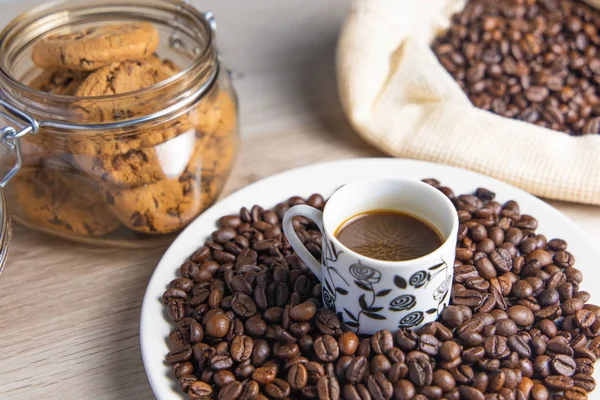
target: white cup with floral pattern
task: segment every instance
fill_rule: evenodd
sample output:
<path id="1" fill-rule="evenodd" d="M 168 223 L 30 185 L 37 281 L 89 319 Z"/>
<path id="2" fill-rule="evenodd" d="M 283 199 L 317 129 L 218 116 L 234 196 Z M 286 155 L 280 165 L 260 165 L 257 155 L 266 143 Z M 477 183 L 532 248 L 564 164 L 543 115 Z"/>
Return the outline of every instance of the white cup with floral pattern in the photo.
<path id="1" fill-rule="evenodd" d="M 336 191 L 329 199 L 323 212 L 306 205 L 294 206 L 286 212 L 283 222 L 283 230 L 292 247 L 323 284 L 323 304 L 336 313 L 345 327 L 359 334 L 372 334 L 385 328 L 393 332 L 403 328 L 417 329 L 429 322 L 436 320 L 449 301 L 453 275 L 453 268 L 459 223 L 456 211 L 451 201 L 443 193 L 422 181 L 390 178 L 374 178 L 347 184 Z M 342 244 L 334 235 L 338 227 L 354 215 L 370 211 L 383 209 L 400 211 L 417 216 L 433 225 L 443 237 L 443 244 L 432 252 L 422 257 L 405 261 L 382 261 L 358 254 Z M 293 228 L 292 221 L 295 216 L 303 216 L 315 222 L 323 234 L 322 260 L 318 260 L 306 249 Z"/>

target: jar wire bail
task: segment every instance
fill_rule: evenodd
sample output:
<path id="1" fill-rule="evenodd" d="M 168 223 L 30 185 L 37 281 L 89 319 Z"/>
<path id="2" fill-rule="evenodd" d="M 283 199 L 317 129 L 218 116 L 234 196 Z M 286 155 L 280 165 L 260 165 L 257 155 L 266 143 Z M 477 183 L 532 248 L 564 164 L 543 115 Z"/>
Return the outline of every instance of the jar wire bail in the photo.
<path id="1" fill-rule="evenodd" d="M 0 112 L 0 117 L 16 126 L 18 130 L 12 126 L 5 126 L 0 129 L 0 143 L 6 148 L 15 153 L 15 163 L 7 173 L 0 180 L 0 187 L 4 188 L 13 177 L 14 177 L 21 167 L 23 162 L 23 155 L 19 139 L 28 134 L 35 134 L 39 129 L 39 124 L 36 119 L 24 112 L 14 107 L 6 100 L 0 91 L 0 105 L 4 110 Z"/>

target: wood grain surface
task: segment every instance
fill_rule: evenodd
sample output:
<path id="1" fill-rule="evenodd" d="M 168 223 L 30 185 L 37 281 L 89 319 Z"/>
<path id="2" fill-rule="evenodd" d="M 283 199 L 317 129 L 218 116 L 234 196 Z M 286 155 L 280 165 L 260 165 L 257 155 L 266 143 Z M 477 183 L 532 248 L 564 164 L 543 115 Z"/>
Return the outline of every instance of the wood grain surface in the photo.
<path id="1" fill-rule="evenodd" d="M 149 278 L 164 249 L 140 250 L 120 250 L 97 248 L 73 244 L 15 226 L 9 262 L 0 279 L 0 399 L 151 399 L 153 395 L 145 375 L 140 353 L 138 332 L 141 301 Z M 214 9 L 219 23 L 218 39 L 224 58 L 231 68 L 242 76 L 235 83 L 241 100 L 243 147 L 234 172 L 223 195 L 264 177 L 292 168 L 323 161 L 357 157 L 384 156 L 358 139 L 346 122 L 339 107 L 335 88 L 334 49 L 340 25 L 349 7 L 349 0 L 208 0 L 192 2 L 201 9 Z M 555 206 L 573 219 L 600 244 L 600 208 L 553 202 Z M 4 25 L 19 12 L 32 6 L 32 1 L 3 2 L 0 25 Z"/>

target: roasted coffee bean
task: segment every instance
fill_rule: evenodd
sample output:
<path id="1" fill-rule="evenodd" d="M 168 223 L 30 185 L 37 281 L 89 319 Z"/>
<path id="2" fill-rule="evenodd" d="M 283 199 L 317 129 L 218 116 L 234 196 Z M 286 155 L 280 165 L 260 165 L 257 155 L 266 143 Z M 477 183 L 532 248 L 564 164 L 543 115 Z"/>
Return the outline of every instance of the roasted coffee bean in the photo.
<path id="1" fill-rule="evenodd" d="M 495 333 L 500 336 L 509 337 L 518 333 L 518 328 L 514 321 L 507 319 L 503 319 L 498 321 L 494 325 L 496 329 Z"/>
<path id="2" fill-rule="evenodd" d="M 525 358 L 530 358 L 532 353 L 531 348 L 523 338 L 517 335 L 513 335 L 508 338 L 508 344 L 509 348 L 516 352 L 520 357 Z"/>
<path id="3" fill-rule="evenodd" d="M 564 398 L 567 400 L 587 400 L 588 398 L 587 393 L 585 390 L 575 387 L 573 388 L 565 391 L 564 394 Z"/>
<path id="4" fill-rule="evenodd" d="M 458 292 L 453 292 L 452 296 L 452 300 L 455 305 L 463 305 L 474 308 L 479 306 L 483 303 L 484 299 L 483 294 L 475 290 L 463 290 Z"/>
<path id="5" fill-rule="evenodd" d="M 340 328 L 341 324 L 335 313 L 327 309 L 321 309 L 317 312 L 316 323 L 319 330 L 324 334 L 334 335 Z"/>
<path id="6" fill-rule="evenodd" d="M 347 382 L 353 383 L 357 383 L 363 380 L 369 368 L 369 364 L 366 358 L 362 356 L 359 356 L 352 359 L 345 369 L 345 378 Z"/>
<path id="7" fill-rule="evenodd" d="M 548 341 L 546 346 L 547 350 L 553 353 L 558 354 L 563 354 L 573 358 L 574 352 L 570 345 L 568 340 L 564 337 L 558 336 Z"/>
<path id="8" fill-rule="evenodd" d="M 352 332 L 345 332 L 338 338 L 338 343 L 341 354 L 348 355 L 354 355 L 358 347 L 359 339 L 357 335 Z"/>
<path id="9" fill-rule="evenodd" d="M 498 248 L 490 253 L 490 259 L 498 271 L 503 272 L 507 272 L 511 270 L 513 266 L 512 258 L 510 254 L 506 249 L 502 248 Z"/>
<path id="10" fill-rule="evenodd" d="M 588 392 L 594 391 L 596 387 L 596 382 L 594 378 L 589 374 L 578 373 L 573 376 L 574 386 L 581 388 Z"/>
<path id="11" fill-rule="evenodd" d="M 473 363 L 477 361 L 482 359 L 486 354 L 486 352 L 483 346 L 476 346 L 478 347 L 473 347 L 465 350 L 462 354 L 462 359 L 467 362 L 469 363 Z"/>
<path id="12" fill-rule="evenodd" d="M 555 372 L 560 375 L 567 376 L 571 376 L 575 373 L 576 367 L 576 363 L 572 358 L 562 354 L 557 354 L 552 361 L 552 367 Z"/>
<path id="13" fill-rule="evenodd" d="M 256 339 L 254 342 L 251 359 L 254 366 L 260 366 L 264 364 L 268 360 L 271 355 L 271 348 L 268 343 L 264 340 L 260 339 Z"/>
<path id="14" fill-rule="evenodd" d="M 467 330 L 460 333 L 459 338 L 461 344 L 466 347 L 473 347 L 477 346 L 482 345 L 484 340 L 481 334 L 477 332 Z M 439 354 L 445 358 L 441 353 Z"/>
<path id="15" fill-rule="evenodd" d="M 216 338 L 220 338 L 224 337 L 227 333 L 229 329 L 231 321 L 225 314 L 216 314 L 209 319 L 206 323 L 205 327 L 205 331 L 208 335 Z"/>
<path id="16" fill-rule="evenodd" d="M 407 400 L 415 398 L 416 390 L 412 382 L 408 380 L 402 379 L 394 383 L 394 395 L 395 399 L 400 400 Z"/>
<path id="17" fill-rule="evenodd" d="M 284 380 L 279 378 L 276 378 L 270 383 L 266 385 L 264 390 L 268 396 L 272 399 L 285 399 L 290 395 L 291 389 L 290 385 Z"/>
<path id="18" fill-rule="evenodd" d="M 534 321 L 534 315 L 532 311 L 526 307 L 519 305 L 515 305 L 507 309 L 507 313 L 510 319 L 514 321 L 517 325 L 522 326 L 530 326 Z"/>
<path id="19" fill-rule="evenodd" d="M 477 389 L 466 385 L 462 385 L 458 387 L 458 389 L 460 394 L 460 398 L 463 399 L 463 398 L 467 400 L 485 400 L 485 397 L 483 393 Z"/>
<path id="20" fill-rule="evenodd" d="M 484 372 L 481 372 L 475 376 L 472 386 L 478 390 L 484 393 L 486 392 L 489 385 L 489 375 Z"/>
<path id="21" fill-rule="evenodd" d="M 305 366 L 302 364 L 295 364 L 288 370 L 287 381 L 293 391 L 301 390 L 307 385 L 308 381 L 308 373 Z"/>
<path id="22" fill-rule="evenodd" d="M 384 400 L 391 399 L 393 395 L 394 391 L 392 383 L 388 380 L 384 374 L 380 372 L 370 375 L 367 381 L 367 387 L 370 394 L 373 400 Z"/>
<path id="23" fill-rule="evenodd" d="M 416 359 L 412 359 L 407 362 L 407 364 L 411 381 L 416 385 L 420 387 L 432 385 L 431 384 L 433 377 L 433 371 L 431 363 L 427 360 L 422 358 L 418 358 Z"/>
<path id="24" fill-rule="evenodd" d="M 404 362 L 406 358 L 405 353 L 400 349 L 396 347 L 394 347 L 388 351 L 387 356 L 392 363 Z"/>
<path id="25" fill-rule="evenodd" d="M 466 319 L 458 306 L 450 305 L 443 310 L 441 316 L 444 322 L 449 326 L 453 328 L 460 326 Z M 404 337 L 409 335 L 403 333 L 399 333 L 403 330 L 400 330 L 396 336 L 396 340 L 401 348 L 406 351 L 413 348 L 404 348 L 408 345 L 413 342 L 408 341 Z M 406 341 L 405 345 L 399 340 L 402 339 Z M 416 339 L 413 344 L 416 346 Z"/>
<path id="26" fill-rule="evenodd" d="M 186 362 L 191 360 L 192 354 L 192 350 L 190 346 L 186 346 L 169 352 L 166 358 L 166 361 L 171 364 L 177 364 Z"/>
<path id="27" fill-rule="evenodd" d="M 342 394 L 341 398 L 345 400 L 371 400 L 372 398 L 367 389 L 363 384 L 354 385 L 346 383 L 342 388 Z"/>
<path id="28" fill-rule="evenodd" d="M 587 328 L 593 325 L 596 320 L 596 316 L 593 312 L 589 310 L 582 309 L 575 312 L 575 322 L 579 327 L 583 328 Z"/>
<path id="29" fill-rule="evenodd" d="M 227 384 L 221 388 L 218 395 L 218 399 L 221 400 L 238 399 L 241 395 L 243 391 L 243 385 L 239 382 L 235 381 Z"/>
<path id="30" fill-rule="evenodd" d="M 419 342 L 418 349 L 423 352 L 431 356 L 437 355 L 439 349 L 442 344 L 435 336 L 428 334 L 422 334 L 419 338 Z M 389 337 L 391 341 L 391 333 Z"/>
<path id="31" fill-rule="evenodd" d="M 217 386 L 222 387 L 236 380 L 234 374 L 228 370 L 219 370 L 221 371 L 216 371 L 213 376 L 214 381 Z"/>
<path id="32" fill-rule="evenodd" d="M 374 374 L 378 372 L 381 372 L 385 374 L 388 372 L 392 365 L 387 357 L 383 355 L 376 355 L 371 361 L 370 366 L 370 370 L 371 374 Z"/>
<path id="33" fill-rule="evenodd" d="M 544 378 L 544 383 L 548 388 L 558 390 L 566 390 L 572 388 L 574 384 L 574 382 L 572 378 L 566 376 L 556 375 L 552 375 Z"/>
<path id="34" fill-rule="evenodd" d="M 211 368 L 214 370 L 222 370 L 231 368 L 233 365 L 233 361 L 231 357 L 224 355 L 215 355 L 211 360 Z"/>
<path id="35" fill-rule="evenodd" d="M 254 372 L 256 368 L 250 363 L 250 359 L 239 364 L 234 370 L 234 374 L 237 379 L 242 380 L 243 380 L 250 377 Z"/>
<path id="36" fill-rule="evenodd" d="M 200 381 L 195 381 L 189 385 L 189 389 L 187 391 L 190 400 L 200 400 L 209 398 L 213 395 L 213 390 L 211 386 L 204 382 Z"/>
<path id="37" fill-rule="evenodd" d="M 576 361 L 576 372 L 577 374 L 581 374 L 592 375 L 594 371 L 594 363 L 592 360 L 585 358 L 578 358 L 574 361 Z"/>
<path id="38" fill-rule="evenodd" d="M 393 346 L 393 338 L 392 333 L 386 330 L 376 332 L 371 339 L 371 348 L 375 353 L 380 354 L 384 354 L 388 352 Z"/>
<path id="39" fill-rule="evenodd" d="M 279 358 L 283 360 L 288 360 L 292 359 L 300 354 L 300 350 L 298 345 L 294 343 L 286 343 L 280 345 L 276 344 L 274 349 L 275 355 Z"/>
<path id="40" fill-rule="evenodd" d="M 309 321 L 313 318 L 316 313 L 316 305 L 312 302 L 308 301 L 293 307 L 290 310 L 290 316 L 293 320 L 302 322 Z"/>
<path id="41" fill-rule="evenodd" d="M 330 376 L 323 376 L 318 380 L 317 386 L 318 398 L 324 400 L 340 400 L 340 388 L 338 380 L 334 377 Z"/>
<path id="42" fill-rule="evenodd" d="M 387 376 L 390 381 L 390 382 L 394 383 L 401 379 L 404 379 L 408 374 L 408 369 L 407 365 L 403 362 L 397 362 L 391 366 L 387 373 Z"/>
<path id="43" fill-rule="evenodd" d="M 498 336 L 494 335 L 489 337 L 485 339 L 484 346 L 485 350 L 488 357 L 497 359 L 506 357 L 510 351 L 509 350 L 507 344 L 507 339 L 502 336 Z"/>
<path id="44" fill-rule="evenodd" d="M 266 385 L 272 382 L 276 377 L 276 373 L 277 373 L 276 369 L 272 366 L 265 366 L 256 368 L 252 375 L 252 379 L 261 385 Z"/>
<path id="45" fill-rule="evenodd" d="M 446 341 L 441 344 L 438 354 L 440 355 L 440 357 L 446 361 L 452 361 L 460 357 L 460 346 L 456 342 L 452 341 Z"/>
<path id="46" fill-rule="evenodd" d="M 334 361 L 338 358 L 339 354 L 339 347 L 337 342 L 333 336 L 329 335 L 325 335 L 316 339 L 313 346 L 315 355 L 322 361 L 326 362 L 330 362 Z"/>
<path id="47" fill-rule="evenodd" d="M 266 322 L 259 316 L 255 315 L 247 320 L 245 324 L 245 331 L 249 336 L 256 337 L 261 337 L 266 334 L 267 326 Z"/>
<path id="48" fill-rule="evenodd" d="M 303 364 L 305 367 L 307 371 L 308 375 L 308 384 L 311 385 L 316 385 L 319 378 L 325 375 L 325 371 L 324 367 L 320 364 L 316 362 L 310 362 Z"/>

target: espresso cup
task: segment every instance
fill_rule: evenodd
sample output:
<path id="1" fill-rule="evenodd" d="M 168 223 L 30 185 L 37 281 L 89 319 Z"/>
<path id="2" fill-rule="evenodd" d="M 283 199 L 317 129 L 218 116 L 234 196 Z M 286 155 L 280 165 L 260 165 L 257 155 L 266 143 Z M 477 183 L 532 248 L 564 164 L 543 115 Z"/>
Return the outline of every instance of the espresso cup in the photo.
<path id="1" fill-rule="evenodd" d="M 286 212 L 283 222 L 283 229 L 289 243 L 321 282 L 323 304 L 335 313 L 346 328 L 360 334 L 372 334 L 385 328 L 393 332 L 403 328 L 417 329 L 429 322 L 436 320 L 449 301 L 453 277 L 453 267 L 459 222 L 455 208 L 449 199 L 441 192 L 429 185 L 417 180 L 379 178 L 363 180 L 345 185 L 336 191 L 327 202 L 323 212 L 306 205 L 294 206 Z M 432 252 L 422 257 L 405 261 L 384 261 L 367 257 L 349 249 L 334 236 L 336 230 L 350 218 L 358 214 L 382 209 L 399 211 L 417 216 L 433 225 L 442 236 L 442 245 Z M 305 247 L 293 228 L 292 221 L 295 216 L 303 216 L 313 221 L 323 233 L 321 261 L 317 260 Z"/>

